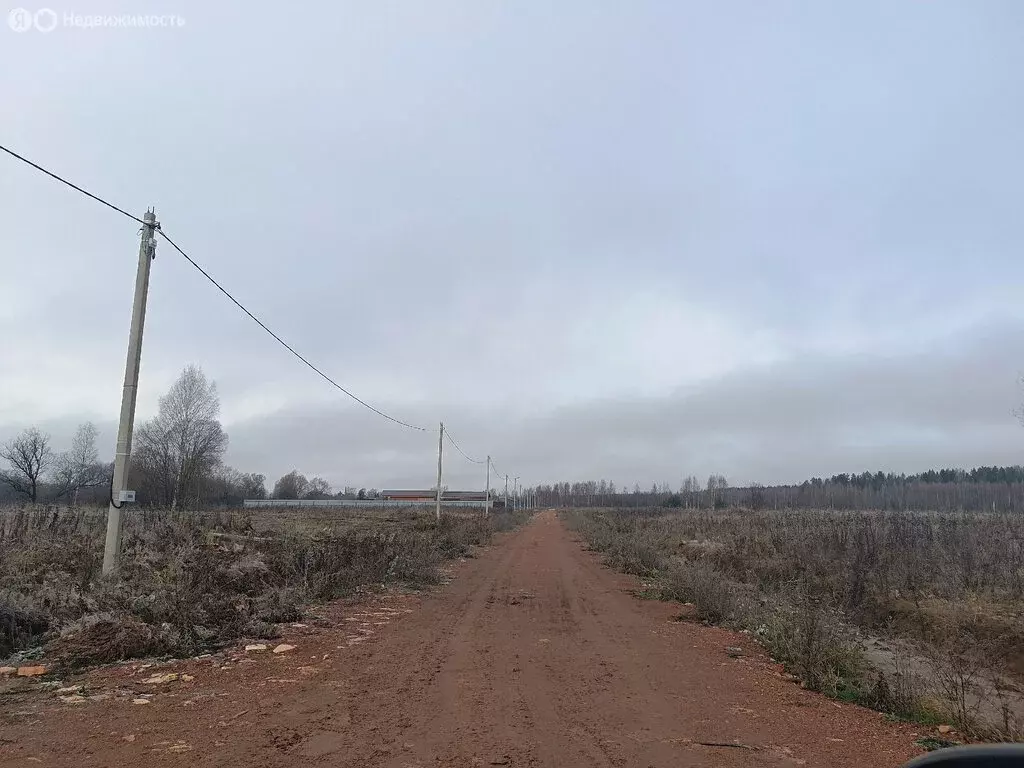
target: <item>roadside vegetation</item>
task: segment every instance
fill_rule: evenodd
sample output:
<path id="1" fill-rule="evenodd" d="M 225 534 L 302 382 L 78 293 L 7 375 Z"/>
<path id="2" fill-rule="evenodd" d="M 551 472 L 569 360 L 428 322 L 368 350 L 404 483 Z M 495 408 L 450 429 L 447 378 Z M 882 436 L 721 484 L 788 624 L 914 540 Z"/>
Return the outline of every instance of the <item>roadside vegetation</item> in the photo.
<path id="1" fill-rule="evenodd" d="M 190 656 L 239 639 L 275 637 L 278 623 L 299 621 L 307 605 L 346 596 L 361 589 L 397 585 L 420 587 L 437 582 L 443 561 L 468 554 L 472 546 L 486 543 L 494 532 L 516 526 L 528 515 L 497 510 L 489 515 L 461 512 L 446 514 L 440 522 L 418 510 L 322 514 L 306 518 L 301 510 L 260 510 L 258 516 L 232 510 L 208 513 L 135 509 L 126 517 L 121 564 L 115 578 L 100 577 L 106 514 L 98 509 L 29 506 L 0 509 L 0 666 L 45 656 L 47 665 L 70 668 L 144 656 Z"/>
<path id="2" fill-rule="evenodd" d="M 943 513 L 793 510 L 757 511 L 741 508 L 679 510 L 649 509 L 564 510 L 562 518 L 614 567 L 644 578 L 655 595 L 685 603 L 692 618 L 748 631 L 806 687 L 877 708 L 898 717 L 933 723 L 950 723 L 969 738 L 1024 739 L 1024 518 L 1020 514 L 957 512 Z"/>

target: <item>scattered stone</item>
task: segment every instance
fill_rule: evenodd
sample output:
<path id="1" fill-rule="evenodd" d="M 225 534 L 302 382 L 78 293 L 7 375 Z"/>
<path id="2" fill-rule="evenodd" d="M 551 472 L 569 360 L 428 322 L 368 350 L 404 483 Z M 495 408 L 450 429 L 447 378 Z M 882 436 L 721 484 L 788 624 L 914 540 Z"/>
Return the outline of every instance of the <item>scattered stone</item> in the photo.
<path id="1" fill-rule="evenodd" d="M 250 644 L 245 646 L 245 652 L 265 651 L 269 648 L 266 644 L 258 643 L 260 644 Z"/>
<path id="2" fill-rule="evenodd" d="M 84 685 L 80 684 L 58 688 L 55 692 L 58 695 L 67 695 L 79 693 L 84 689 Z"/>
<path id="3" fill-rule="evenodd" d="M 30 677 L 40 676 L 46 674 L 47 670 L 45 666 L 25 666 L 17 668 L 17 676 Z"/>
<path id="4" fill-rule="evenodd" d="M 179 680 L 181 676 L 177 673 L 168 673 L 160 675 L 154 675 L 142 681 L 143 684 L 162 684 Z"/>
<path id="5" fill-rule="evenodd" d="M 308 626 L 307 624 L 301 623 L 293 623 L 292 622 L 291 627 L 296 628 L 307 628 Z"/>
<path id="6" fill-rule="evenodd" d="M 148 705 L 151 703 L 149 699 L 143 698 L 134 698 L 131 702 L 135 705 Z"/>
<path id="7" fill-rule="evenodd" d="M 184 682 L 190 682 L 194 680 L 194 676 L 187 674 L 181 674 L 180 679 Z"/>
<path id="8" fill-rule="evenodd" d="M 123 741 L 130 743 L 134 742 L 136 738 L 135 734 L 128 734 L 123 737 Z"/>
<path id="9" fill-rule="evenodd" d="M 937 727 L 938 733 L 943 734 L 948 734 L 953 732 L 953 727 L 947 724 L 942 724 Z"/>
<path id="10" fill-rule="evenodd" d="M 192 750 L 192 746 L 184 742 L 178 742 L 168 747 L 167 751 L 174 753 L 180 753 L 190 751 Z"/>
<path id="11" fill-rule="evenodd" d="M 295 649 L 295 645 L 285 644 L 281 643 L 273 649 L 273 653 L 278 654 L 285 653 Z"/>
<path id="12" fill-rule="evenodd" d="M 69 695 L 61 696 L 60 698 L 63 703 L 74 705 L 87 703 L 88 699 L 80 694 Z"/>

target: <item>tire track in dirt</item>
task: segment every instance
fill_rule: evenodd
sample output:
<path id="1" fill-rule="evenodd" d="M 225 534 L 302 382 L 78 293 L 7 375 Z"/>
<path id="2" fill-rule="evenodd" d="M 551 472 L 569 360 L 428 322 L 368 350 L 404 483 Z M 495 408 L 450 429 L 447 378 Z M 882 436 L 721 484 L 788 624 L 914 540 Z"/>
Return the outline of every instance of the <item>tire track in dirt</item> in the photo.
<path id="1" fill-rule="evenodd" d="M 605 569 L 549 511 L 458 565 L 453 581 L 424 597 L 386 596 L 367 606 L 337 605 L 336 627 L 299 637 L 294 657 L 248 659 L 214 676 L 197 662 L 178 663 L 196 672 L 187 699 L 169 693 L 144 708 L 113 700 L 73 709 L 54 704 L 5 724 L 0 765 L 25 765 L 31 755 L 49 765 L 244 766 L 293 765 L 402 768 L 490 766 L 640 767 L 761 765 L 894 768 L 915 753 L 913 728 L 885 723 L 878 714 L 809 693 L 782 679 L 777 668 L 744 635 L 672 620 L 672 605 L 635 599 L 629 591 L 637 581 Z M 702 745 L 698 742 L 740 743 L 754 749 Z M 724 648 L 739 645 L 747 651 L 733 659 Z"/>

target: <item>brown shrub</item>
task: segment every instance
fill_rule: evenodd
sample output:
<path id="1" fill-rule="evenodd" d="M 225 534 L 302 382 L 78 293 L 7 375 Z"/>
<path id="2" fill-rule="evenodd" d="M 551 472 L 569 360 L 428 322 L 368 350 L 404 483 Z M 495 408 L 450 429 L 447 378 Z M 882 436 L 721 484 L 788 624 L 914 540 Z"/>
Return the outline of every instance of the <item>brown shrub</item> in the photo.
<path id="1" fill-rule="evenodd" d="M 670 599 L 694 604 L 697 618 L 710 623 L 731 623 L 739 618 L 740 603 L 738 586 L 707 563 L 696 563 L 679 563 L 672 566 L 665 575 L 662 588 L 662 596 L 666 599 Z"/>
<path id="2" fill-rule="evenodd" d="M 360 586 L 401 582 L 415 586 L 437 582 L 439 565 L 445 558 L 466 555 L 472 545 L 485 543 L 497 527 L 508 527 L 520 519 L 505 514 L 445 516 L 440 523 L 419 512 L 356 518 L 325 517 L 322 512 L 310 520 L 294 509 L 286 516 L 267 516 L 271 527 L 257 531 L 248 515 L 135 510 L 126 518 L 120 566 L 114 579 L 99 578 L 106 515 L 97 510 L 20 509 L 0 510 L 0 657 L 50 641 L 49 650 L 69 666 L 105 662 L 139 655 L 160 654 L 189 655 L 243 637 L 270 637 L 276 632 L 275 623 L 299 620 L 303 604 L 347 595 Z"/>
<path id="3" fill-rule="evenodd" d="M 124 614 L 113 615 L 107 614 L 91 616 L 69 627 L 57 638 L 48 644 L 47 651 L 55 666 L 70 669 L 91 665 L 109 663 L 129 658 L 164 655 L 176 651 L 160 629 L 145 623 L 132 616 Z"/>

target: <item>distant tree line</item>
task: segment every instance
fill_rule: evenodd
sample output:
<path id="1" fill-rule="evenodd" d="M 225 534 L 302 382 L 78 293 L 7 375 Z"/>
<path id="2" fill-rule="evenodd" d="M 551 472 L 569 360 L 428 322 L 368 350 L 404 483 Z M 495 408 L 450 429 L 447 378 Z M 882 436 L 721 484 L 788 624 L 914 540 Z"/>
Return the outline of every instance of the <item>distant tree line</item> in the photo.
<path id="1" fill-rule="evenodd" d="M 261 474 L 240 472 L 222 462 L 229 440 L 219 420 L 219 400 L 215 383 L 208 380 L 200 368 L 188 365 L 159 403 L 157 416 L 135 428 L 129 482 L 140 505 L 192 509 L 221 505 L 238 506 L 244 498 L 266 498 L 265 477 Z M 80 426 L 69 450 L 55 454 L 50 436 L 32 426 L 0 447 L 0 501 L 24 500 L 33 503 L 104 503 L 109 499 L 113 462 L 100 462 L 94 425 L 87 423 Z"/>
<path id="2" fill-rule="evenodd" d="M 240 506 L 245 499 L 268 499 L 265 475 L 239 471 L 223 462 L 229 439 L 219 419 L 220 403 L 215 383 L 197 366 L 187 366 L 158 404 L 157 416 L 135 427 L 128 487 L 136 491 L 136 504 L 173 509 L 199 509 L 217 506 Z M 67 452 L 54 452 L 51 437 L 32 426 L 0 447 L 0 502 L 21 500 L 33 503 L 103 504 L 109 501 L 113 463 L 100 461 L 96 442 L 97 430 L 92 423 L 81 424 Z M 380 496 L 379 490 L 347 486 L 335 493 L 327 479 L 315 476 L 310 479 L 295 469 L 276 481 L 270 497 L 277 499 L 374 499 Z"/>
<path id="3" fill-rule="evenodd" d="M 0 459 L 6 466 L 0 470 L 0 497 L 25 500 L 34 503 L 41 500 L 64 500 L 76 503 L 93 489 L 109 484 L 113 464 L 100 462 L 95 442 L 97 431 L 92 423 L 86 422 L 78 427 L 69 449 L 59 453 L 54 451 L 50 436 L 33 427 L 26 430 L 0 447 Z"/>
<path id="4" fill-rule="evenodd" d="M 379 498 L 380 492 L 376 489 L 356 488 L 348 485 L 341 490 L 334 492 L 329 482 L 321 477 L 315 477 L 308 479 L 296 469 L 282 476 L 275 484 L 271 496 L 274 499 L 290 500 L 301 499 L 322 500 L 329 499 L 364 500 Z"/>
<path id="5" fill-rule="evenodd" d="M 882 472 L 834 475 L 828 478 L 813 478 L 798 484 L 767 486 L 756 484 L 732 487 L 724 476 L 713 474 L 704 482 L 693 476 L 686 477 L 675 489 L 666 483 L 652 485 L 648 491 L 636 484 L 628 490 L 606 480 L 565 482 L 537 486 L 534 490 L 540 505 L 560 507 L 638 507 L 719 508 L 727 506 L 741 506 L 753 509 L 774 508 L 858 509 L 955 511 L 969 510 L 1024 511 L 1024 466 L 929 470 L 916 474 L 898 474 Z"/>

